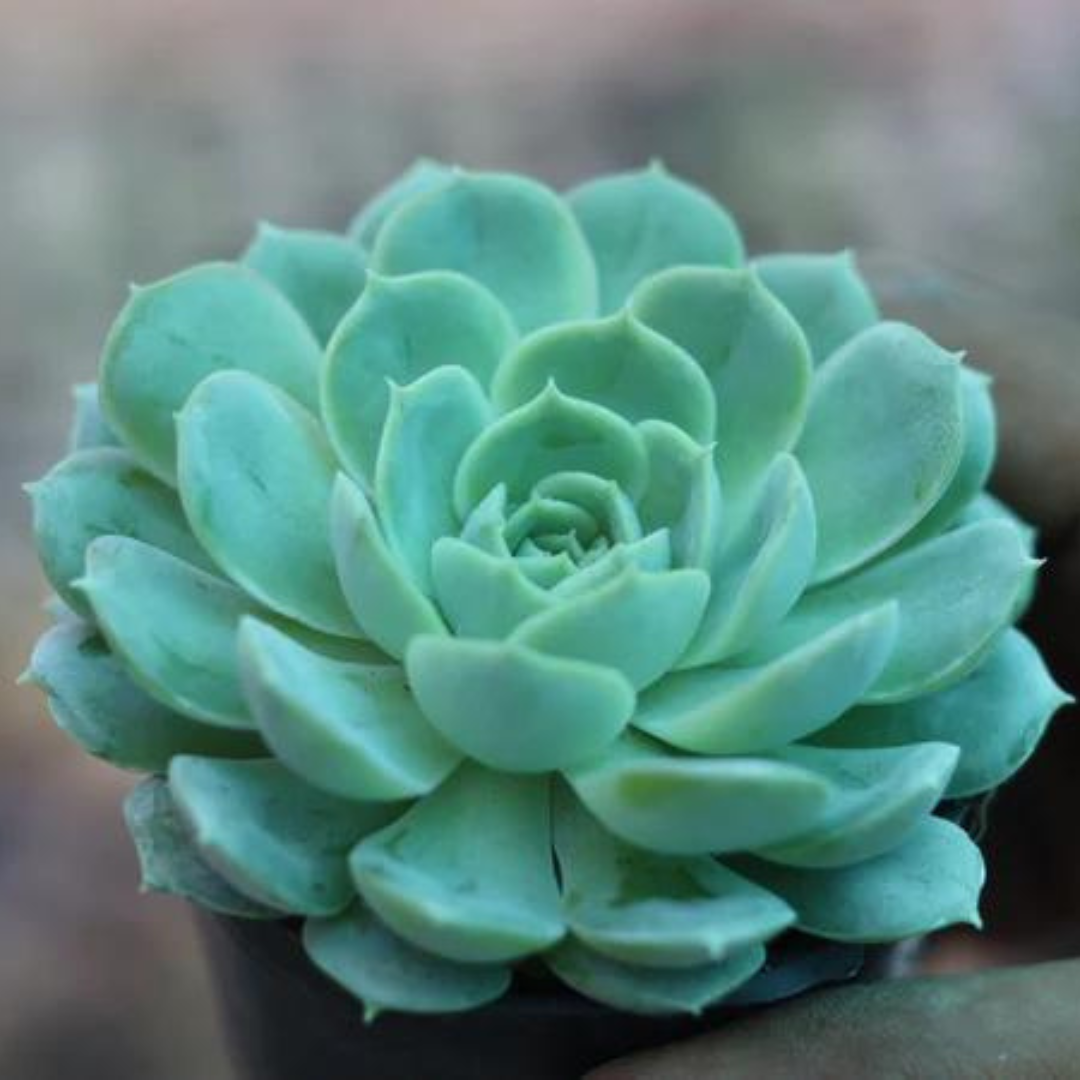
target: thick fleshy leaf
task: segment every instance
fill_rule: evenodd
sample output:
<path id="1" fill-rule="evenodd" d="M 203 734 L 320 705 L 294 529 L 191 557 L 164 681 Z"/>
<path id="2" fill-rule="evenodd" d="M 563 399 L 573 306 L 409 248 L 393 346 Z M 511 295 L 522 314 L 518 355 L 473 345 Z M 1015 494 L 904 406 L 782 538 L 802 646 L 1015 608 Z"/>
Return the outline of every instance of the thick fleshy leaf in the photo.
<path id="1" fill-rule="evenodd" d="M 501 639 L 507 636 L 524 620 L 550 606 L 552 601 L 547 592 L 527 576 L 517 559 L 495 556 L 455 538 L 445 537 L 436 543 L 433 550 L 432 565 L 436 599 L 445 618 L 459 637 Z"/>
<path id="2" fill-rule="evenodd" d="M 617 483 L 583 472 L 564 472 L 546 476 L 537 483 L 534 490 L 537 497 L 561 499 L 572 503 L 586 510 L 599 525 L 602 532 L 614 543 L 631 543 L 642 538 L 642 529 L 634 503 L 626 496 Z"/>
<path id="3" fill-rule="evenodd" d="M 37 642 L 25 677 L 45 690 L 55 723 L 88 752 L 122 768 L 163 773 L 174 754 L 197 753 L 221 757 L 250 757 L 266 752 L 257 736 L 193 721 L 164 706 L 131 681 L 121 661 L 116 658 L 92 625 L 71 619 L 52 628 Z"/>
<path id="4" fill-rule="evenodd" d="M 851 337 L 877 322 L 880 316 L 876 304 L 849 250 L 833 254 L 805 253 L 779 253 L 755 259 L 752 265 L 765 285 L 795 317 L 807 338 L 815 361 L 820 364 Z"/>
<path id="5" fill-rule="evenodd" d="M 548 654 L 595 663 L 619 671 L 635 689 L 641 689 L 665 674 L 685 649 L 697 627 L 709 595 L 709 578 L 700 570 L 677 570 L 651 574 L 630 565 L 612 581 L 569 599 L 531 617 L 514 632 L 511 640 Z"/>
<path id="6" fill-rule="evenodd" d="M 500 367 L 493 384 L 493 402 L 504 412 L 530 401 L 551 381 L 570 396 L 602 405 L 634 423 L 649 419 L 666 420 L 699 442 L 707 442 L 713 437 L 716 421 L 714 401 L 709 383 L 700 367 L 681 348 L 641 323 L 627 310 L 604 319 L 562 324 L 542 330 L 523 340 Z"/>
<path id="7" fill-rule="evenodd" d="M 331 500 L 330 533 L 341 588 L 356 622 L 371 640 L 393 657 L 403 658 L 408 641 L 415 635 L 445 633 L 445 626 L 431 601 L 423 594 L 387 545 L 369 502 L 359 487 L 340 472 L 335 481 Z"/>
<path id="8" fill-rule="evenodd" d="M 365 1017 L 369 1022 L 382 1012 L 449 1013 L 477 1008 L 498 998 L 510 987 L 510 969 L 500 965 L 454 963 L 421 951 L 396 936 L 368 910 L 359 904 L 336 918 L 306 920 L 302 940 L 308 956 L 319 969 L 363 1002 Z"/>
<path id="9" fill-rule="evenodd" d="M 121 445 L 120 439 L 110 427 L 104 416 L 100 403 L 97 383 L 79 383 L 72 386 L 72 393 L 74 408 L 68 440 L 68 451 L 73 454 L 79 451 Z"/>
<path id="10" fill-rule="evenodd" d="M 70 607 L 81 614 L 89 614 L 88 604 L 70 584 L 84 573 L 86 547 L 100 535 L 121 535 L 140 540 L 207 570 L 214 566 L 191 532 L 174 491 L 143 470 L 127 451 L 117 448 L 98 448 L 78 452 L 60 462 L 41 480 L 26 487 L 33 501 L 34 537 L 41 565 L 50 583 Z"/>
<path id="11" fill-rule="evenodd" d="M 493 295 L 479 284 L 459 274 L 439 271 L 392 278 L 371 274 L 361 299 L 342 321 L 327 348 L 321 374 L 322 413 L 330 438 L 342 462 L 356 478 L 373 483 L 379 446 L 390 401 L 390 383 L 405 387 L 435 368 L 451 365 L 467 369 L 486 389 L 499 362 L 517 337 L 509 315 Z"/>
<path id="12" fill-rule="evenodd" d="M 633 709 L 634 694 L 631 686 L 619 673 L 596 665 L 543 654 L 518 644 L 421 635 L 411 642 L 406 657 L 406 669 L 413 692 L 426 716 L 441 733 L 465 753 L 492 768 L 528 773 L 560 768 L 593 755 L 604 748 L 622 731 Z"/>
<path id="13" fill-rule="evenodd" d="M 400 812 L 400 807 L 344 800 L 312 788 L 272 759 L 229 761 L 193 756 L 174 757 L 168 775 L 173 800 L 200 855 L 243 894 L 286 913 L 327 916 L 342 911 L 355 896 L 347 868 L 347 852 L 364 836 L 382 826 Z"/>
<path id="14" fill-rule="evenodd" d="M 616 543 L 596 559 L 551 587 L 552 595 L 562 601 L 577 597 L 609 583 L 623 575 L 632 567 L 646 573 L 665 572 L 672 569 L 670 530 L 662 529 L 631 543 Z"/>
<path id="15" fill-rule="evenodd" d="M 632 296 L 631 309 L 638 318 L 684 348 L 702 367 L 714 390 L 717 407 L 717 463 L 725 495 L 734 500 L 747 490 L 779 453 L 790 449 L 799 434 L 806 411 L 811 371 L 810 349 L 796 321 L 751 272 L 705 268 L 675 268 L 645 281 Z"/>
<path id="16" fill-rule="evenodd" d="M 456 172 L 453 168 L 431 159 L 422 157 L 414 162 L 400 177 L 376 194 L 357 214 L 349 225 L 348 234 L 357 243 L 369 250 L 373 247 L 379 231 L 390 215 L 404 203 L 436 188 L 449 181 Z"/>
<path id="17" fill-rule="evenodd" d="M 318 342 L 292 304 L 252 270 L 232 264 L 216 263 L 197 266 L 151 285 L 135 288 L 110 331 L 102 356 L 100 394 L 109 423 L 136 457 L 156 475 L 171 481 L 175 473 L 175 415 L 197 384 L 215 371 L 240 368 L 272 382 L 309 409 L 317 405 Z"/>
<path id="18" fill-rule="evenodd" d="M 318 341 L 324 345 L 341 319 L 363 290 L 365 279 L 365 259 L 363 251 L 353 242 L 343 236 L 319 230 L 281 228 L 262 222 L 242 258 L 242 262 L 275 285 L 304 317 Z"/>
<path id="19" fill-rule="evenodd" d="M 798 927 L 809 933 L 832 940 L 874 943 L 886 942 L 928 933 L 959 922 L 979 926 L 978 899 L 986 875 L 980 851 L 962 829 L 940 818 L 926 817 L 900 846 L 869 861 L 838 869 L 800 869 L 748 859 L 739 861 L 738 870 L 785 899 L 798 913 Z"/>
<path id="20" fill-rule="evenodd" d="M 783 845 L 766 848 L 758 854 L 770 861 L 805 868 L 830 868 L 854 864 L 881 855 L 902 843 L 939 802 L 955 769 L 960 754 L 956 746 L 941 742 L 923 742 L 895 748 L 833 749 L 794 745 L 778 752 L 779 758 L 824 774 L 835 787 L 825 814 L 806 835 Z"/>
<path id="21" fill-rule="evenodd" d="M 853 616 L 792 650 L 773 655 L 760 651 L 747 666 L 714 666 L 673 673 L 639 697 L 632 723 L 639 729 L 680 749 L 702 754 L 737 754 L 768 751 L 795 741 L 825 726 L 852 706 L 878 678 L 891 653 L 896 638 L 898 618 L 896 603 L 888 603 Z"/>
<path id="22" fill-rule="evenodd" d="M 143 888 L 171 894 L 193 902 L 204 908 L 234 917 L 280 919 L 281 912 L 251 899 L 231 885 L 205 862 L 193 844 L 176 810 L 167 782 L 159 777 L 149 777 L 131 791 L 124 802 L 124 817 L 139 859 Z"/>
<path id="23" fill-rule="evenodd" d="M 639 736 L 629 735 L 602 755 L 567 771 L 567 779 L 587 808 L 612 832 L 631 843 L 667 855 L 697 855 L 739 851 L 785 841 L 805 831 L 827 805 L 832 788 L 824 778 L 808 769 L 767 758 L 716 758 L 677 756 Z"/>
<path id="24" fill-rule="evenodd" d="M 571 932 L 593 950 L 618 961 L 650 967 L 686 967 L 721 960 L 747 947 L 768 940 L 794 922 L 794 913 L 785 902 L 735 874 L 709 857 L 675 858 L 656 856 L 621 842 L 597 824 L 563 788 L 559 789 L 554 806 L 555 846 L 560 869 L 564 909 Z"/>
<path id="25" fill-rule="evenodd" d="M 523 333 L 555 321 L 592 316 L 597 308 L 596 270 L 586 240 L 572 215 L 553 191 L 525 177 L 494 173 L 457 173 L 447 182 L 421 197 L 403 204 L 386 222 L 378 236 L 372 256 L 372 267 L 381 274 L 398 275 L 433 269 L 457 270 L 487 286 L 506 306 Z"/>
<path id="26" fill-rule="evenodd" d="M 951 743 L 960 748 L 960 761 L 945 793 L 951 798 L 965 798 L 993 788 L 1007 780 L 1032 754 L 1055 711 L 1072 699 L 1055 684 L 1035 646 L 1019 632 L 1009 629 L 975 670 L 950 688 L 894 704 L 854 708 L 814 738 L 817 745 L 842 747 L 886 747 L 933 740 Z"/>
<path id="27" fill-rule="evenodd" d="M 742 241 L 732 217 L 705 192 L 670 175 L 658 162 L 645 169 L 602 177 L 585 183 L 567 193 L 566 198 L 587 237 L 598 267 L 601 311 L 606 312 L 618 309 L 640 281 L 668 267 L 696 265 L 737 266 L 744 258 Z"/>
<path id="28" fill-rule="evenodd" d="M 881 676 L 862 700 L 875 703 L 902 700 L 943 687 L 960 679 L 973 668 L 1011 621 L 1018 601 L 1039 564 L 1028 555 L 1018 529 L 1003 520 L 992 520 L 969 525 L 933 539 L 828 586 L 811 591 L 801 600 L 775 636 L 789 644 L 804 641 L 852 614 L 894 599 L 899 603 L 900 620 L 896 646 Z"/>
<path id="29" fill-rule="evenodd" d="M 343 797 L 364 800 L 393 800 L 425 794 L 441 782 L 461 759 L 432 729 L 420 712 L 404 680 L 404 672 L 395 665 L 356 664 L 330 659 L 303 647 L 283 632 L 248 617 L 241 625 L 239 641 L 241 670 L 246 697 L 259 729 L 275 756 L 296 774 L 321 789 Z"/>
<path id="30" fill-rule="evenodd" d="M 546 778 L 507 776 L 467 763 L 434 792 L 389 826 L 359 843 L 349 858 L 350 871 L 362 897 L 394 931 L 417 946 L 449 959 L 474 963 L 512 960 L 549 947 L 562 937 L 564 928 L 552 859 L 549 784 Z"/>
<path id="31" fill-rule="evenodd" d="M 206 379 L 192 394 L 178 417 L 178 472 L 181 498 L 193 531 L 221 567 L 251 595 L 275 611 L 327 633 L 360 636 L 338 583 L 328 532 L 330 494 L 337 465 L 315 418 L 270 384 L 243 372 L 223 372 Z"/>
<path id="32" fill-rule="evenodd" d="M 648 466 L 643 439 L 636 428 L 608 409 L 564 395 L 553 383 L 525 405 L 499 418 L 473 443 L 462 460 L 455 483 L 455 507 L 462 518 L 499 483 L 505 484 L 508 499 L 514 504 L 524 500 L 539 480 L 554 473 L 581 471 L 614 481 L 633 499 L 644 490 Z"/>
<path id="33" fill-rule="evenodd" d="M 786 615 L 802 593 L 813 571 L 817 538 L 815 508 L 802 470 L 794 457 L 782 453 L 772 465 L 753 501 L 742 504 L 742 519 L 730 524 L 714 548 L 710 569 L 711 593 L 698 633 L 678 665 L 684 668 L 706 666 L 747 649 Z"/>
<path id="34" fill-rule="evenodd" d="M 752 945 L 722 961 L 692 967 L 658 968 L 625 964 L 602 955 L 569 938 L 545 956 L 545 962 L 564 983 L 588 997 L 624 1011 L 652 1015 L 679 1013 L 699 1014 L 748 981 L 763 965 L 766 953 L 760 945 Z"/>
<path id="35" fill-rule="evenodd" d="M 453 483 L 461 457 L 487 424 L 490 409 L 481 387 L 465 369 L 450 366 L 437 368 L 406 388 L 394 387 L 379 450 L 375 481 L 375 499 L 386 538 L 425 592 L 431 592 L 431 547 L 437 539 L 457 531 L 458 522 L 453 506 Z"/>
<path id="36" fill-rule="evenodd" d="M 864 563 L 893 544 L 924 517 L 944 493 L 957 470 L 964 447 L 959 360 L 909 325 L 883 322 L 856 336 L 817 373 L 806 423 L 796 451 L 814 497 L 819 531 L 816 581 L 833 579 Z"/>
<path id="37" fill-rule="evenodd" d="M 637 506 L 643 528 L 649 530 L 665 526 L 671 529 L 673 559 L 677 567 L 709 567 L 720 529 L 722 500 L 713 446 L 701 446 L 672 425 L 659 421 L 647 421 L 640 426 L 649 458 L 649 478 L 646 490 Z"/>

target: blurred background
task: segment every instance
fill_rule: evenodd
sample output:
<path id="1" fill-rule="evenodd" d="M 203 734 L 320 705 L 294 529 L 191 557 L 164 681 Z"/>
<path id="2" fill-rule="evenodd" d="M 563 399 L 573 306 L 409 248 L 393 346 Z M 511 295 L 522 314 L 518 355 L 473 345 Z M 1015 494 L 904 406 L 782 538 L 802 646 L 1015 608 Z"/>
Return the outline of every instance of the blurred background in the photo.
<path id="1" fill-rule="evenodd" d="M 526 169 L 558 185 L 658 157 L 723 200 L 745 227 L 752 250 L 857 248 L 897 301 L 998 378 L 1005 446 L 998 487 L 1037 522 L 1058 558 L 1035 615 L 1063 682 L 1077 690 L 1070 618 L 1080 591 L 1080 558 L 1070 557 L 1080 505 L 1080 206 L 1080 6 L 1073 0 L 864 0 L 860 3 L 692 0 L 351 0 L 0 0 L 0 590 L 0 1076 L 20 1080 L 228 1077 L 209 986 L 184 907 L 161 897 L 142 897 L 118 805 L 131 780 L 85 757 L 52 728 L 38 693 L 12 685 L 42 624 L 43 583 L 34 565 L 19 482 L 38 477 L 62 450 L 71 381 L 92 379 L 100 343 L 130 281 L 148 281 L 196 261 L 235 254 L 261 217 L 284 224 L 341 228 L 361 201 L 422 153 L 472 166 Z M 1051 955 L 1077 948 L 1080 862 L 1068 849 L 1079 801 L 1073 780 L 1080 744 L 1062 717 L 1030 772 L 997 799 L 988 938 L 979 947 L 961 935 L 936 952 L 938 968 Z"/>

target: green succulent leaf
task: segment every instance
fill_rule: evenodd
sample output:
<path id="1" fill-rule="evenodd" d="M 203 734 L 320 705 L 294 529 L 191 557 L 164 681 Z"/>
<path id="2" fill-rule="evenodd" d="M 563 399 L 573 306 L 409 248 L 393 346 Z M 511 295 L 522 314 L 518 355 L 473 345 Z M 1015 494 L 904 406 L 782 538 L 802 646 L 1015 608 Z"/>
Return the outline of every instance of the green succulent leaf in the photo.
<path id="1" fill-rule="evenodd" d="M 167 782 L 159 777 L 149 777 L 130 792 L 124 803 L 124 817 L 135 846 L 140 865 L 143 888 L 175 895 L 222 914 L 244 918 L 280 919 L 281 912 L 253 900 L 232 886 L 205 862 L 194 846 L 175 808 Z"/>
<path id="2" fill-rule="evenodd" d="M 572 471 L 552 474 L 543 478 L 535 485 L 534 492 L 537 497 L 562 499 L 586 510 L 615 543 L 632 543 L 642 538 L 642 527 L 634 504 L 614 481 L 603 479 L 589 473 Z"/>
<path id="3" fill-rule="evenodd" d="M 348 234 L 353 241 L 370 251 L 382 226 L 394 211 L 406 202 L 438 188 L 451 180 L 455 174 L 454 169 L 442 163 L 422 156 L 410 166 L 399 178 L 379 192 L 362 208 L 349 225 Z"/>
<path id="4" fill-rule="evenodd" d="M 707 857 L 675 858 L 653 855 L 620 841 L 597 824 L 568 791 L 560 787 L 554 805 L 554 833 L 567 923 L 574 936 L 596 952 L 623 963 L 648 967 L 691 967 L 719 961 L 774 936 L 794 922 L 794 913 L 786 903 Z"/>
<path id="5" fill-rule="evenodd" d="M 778 453 L 789 450 L 797 439 L 806 412 L 811 372 L 810 349 L 796 321 L 751 271 L 682 267 L 665 271 L 643 282 L 631 299 L 631 310 L 640 320 L 685 349 L 699 363 L 714 389 L 718 412 L 717 464 L 724 493 L 732 501 L 751 489 Z"/>
<path id="6" fill-rule="evenodd" d="M 791 746 L 777 752 L 778 758 L 823 773 L 835 787 L 828 809 L 806 836 L 758 853 L 770 861 L 804 868 L 831 868 L 860 863 L 891 850 L 904 841 L 942 798 L 960 756 L 956 746 L 940 742 L 922 742 L 895 748 L 843 749 Z"/>
<path id="7" fill-rule="evenodd" d="M 1038 563 L 1027 554 L 1022 536 L 1014 526 L 999 519 L 966 526 L 942 535 L 826 587 L 813 590 L 802 599 L 776 636 L 789 642 L 802 641 L 855 612 L 895 599 L 899 604 L 900 620 L 896 646 L 880 677 L 862 700 L 875 703 L 898 701 L 944 687 L 959 680 L 978 663 L 1009 623 Z"/>
<path id="8" fill-rule="evenodd" d="M 80 383 L 73 386 L 74 409 L 68 442 L 68 451 L 72 454 L 80 451 L 121 445 L 119 437 L 109 426 L 104 416 L 100 403 L 97 383 Z"/>
<path id="9" fill-rule="evenodd" d="M 796 319 L 806 336 L 816 363 L 820 364 L 856 334 L 877 322 L 880 316 L 875 302 L 866 283 L 859 272 L 852 252 L 845 251 L 833 254 L 803 253 L 774 254 L 755 259 L 752 264 L 764 285 L 780 300 Z"/>
<path id="10" fill-rule="evenodd" d="M 681 348 L 642 324 L 627 310 L 615 315 L 593 321 L 565 323 L 540 330 L 523 340 L 501 365 L 493 384 L 493 401 L 504 412 L 528 402 L 552 382 L 570 396 L 602 405 L 633 423 L 649 419 L 666 420 L 699 442 L 708 442 L 715 434 L 715 404 L 709 383 L 700 367 Z"/>
<path id="11" fill-rule="evenodd" d="M 316 406 L 319 344 L 297 311 L 276 289 L 251 270 L 234 264 L 212 263 L 198 266 L 146 287 L 136 287 L 110 331 L 102 356 L 100 395 L 108 422 L 140 462 L 157 476 L 171 483 L 175 474 L 175 415 L 192 391 L 208 374 L 227 369 L 241 369 L 262 377 L 310 409 Z"/>
<path id="12" fill-rule="evenodd" d="M 738 870 L 787 901 L 797 911 L 799 929 L 832 940 L 856 942 L 888 942 L 927 933 L 961 922 L 979 926 L 978 899 L 986 875 L 979 850 L 962 829 L 938 817 L 925 817 L 901 845 L 878 857 L 840 869 L 802 869 L 751 860 L 739 863 Z"/>
<path id="13" fill-rule="evenodd" d="M 526 498 L 539 480 L 556 473 L 581 471 L 615 481 L 632 499 L 642 494 L 647 478 L 648 463 L 643 438 L 634 426 L 606 408 L 565 395 L 551 383 L 531 401 L 494 421 L 473 443 L 463 457 L 456 477 L 454 497 L 456 510 L 462 518 L 498 485 L 504 483 L 508 499 L 515 504 Z"/>
<path id="14" fill-rule="evenodd" d="M 431 601 L 423 594 L 388 546 L 366 496 L 347 476 L 339 473 L 335 481 L 331 499 L 330 538 L 342 592 L 357 624 L 372 641 L 396 659 L 403 658 L 409 640 L 415 635 L 445 633 L 445 625 Z"/>
<path id="15" fill-rule="evenodd" d="M 711 593 L 697 634 L 678 665 L 687 668 L 713 664 L 747 648 L 784 618 L 801 595 L 813 572 L 817 539 L 816 515 L 806 479 L 795 457 L 781 453 L 770 467 L 753 501 L 742 504 L 742 519 L 730 523 L 721 541 L 715 545 L 710 566 Z"/>
<path id="16" fill-rule="evenodd" d="M 411 642 L 406 657 L 406 669 L 413 692 L 429 721 L 452 743 L 473 758 L 494 769 L 530 773 L 560 768 L 593 755 L 609 744 L 624 728 L 634 706 L 633 688 L 620 673 L 594 664 L 544 654 L 516 643 L 420 635 Z"/>
<path id="17" fill-rule="evenodd" d="M 233 761 L 181 755 L 171 761 L 168 777 L 173 800 L 200 855 L 223 877 L 249 897 L 284 912 L 314 916 L 336 914 L 348 906 L 354 895 L 347 868 L 347 852 L 365 835 L 382 826 L 400 812 L 400 807 L 385 804 L 347 801 L 313 788 L 271 759 Z"/>
<path id="18" fill-rule="evenodd" d="M 122 768 L 150 772 L 164 772 L 172 756 L 181 753 L 197 753 L 223 757 L 250 757 L 266 752 L 257 736 L 196 722 L 162 705 L 131 681 L 122 662 L 114 655 L 92 625 L 68 619 L 49 630 L 36 644 L 26 677 L 46 692 L 51 712 L 58 726 L 90 753 Z"/>
<path id="19" fill-rule="evenodd" d="M 561 601 L 566 601 L 606 585 L 634 569 L 647 573 L 661 573 L 672 569 L 672 559 L 670 531 L 662 528 L 632 543 L 618 543 L 613 545 L 599 557 L 551 587 L 551 596 Z"/>
<path id="20" fill-rule="evenodd" d="M 437 786 L 461 759 L 427 724 L 406 685 L 403 671 L 395 665 L 361 664 L 331 659 L 306 648 L 281 631 L 251 618 L 244 618 L 239 635 L 240 663 L 246 698 L 259 729 L 275 756 L 294 773 L 318 788 L 341 797 L 362 800 L 393 800 L 422 795 Z"/>
<path id="21" fill-rule="evenodd" d="M 449 181 L 400 206 L 380 229 L 372 256 L 372 267 L 379 273 L 398 275 L 433 269 L 456 270 L 487 286 L 506 306 L 523 333 L 555 321 L 588 317 L 596 313 L 597 297 L 596 270 L 587 243 L 575 220 L 555 193 L 535 181 L 507 174 L 457 172 Z"/>
<path id="22" fill-rule="evenodd" d="M 1055 711 L 1072 699 L 1055 684 L 1036 648 L 1025 636 L 1014 630 L 1007 630 L 979 666 L 959 682 L 946 689 L 901 702 L 853 709 L 814 737 L 818 745 L 841 747 L 893 747 L 927 740 L 953 743 L 960 748 L 960 761 L 944 794 L 951 798 L 967 798 L 1001 785 L 1030 757 Z"/>
<path id="23" fill-rule="evenodd" d="M 205 569 L 213 569 L 213 563 L 192 535 L 174 491 L 143 470 L 126 450 L 109 447 L 81 450 L 62 460 L 41 480 L 27 487 L 32 499 L 35 543 L 46 577 L 67 605 L 83 616 L 91 613 L 87 601 L 71 584 L 85 572 L 85 551 L 92 541 L 101 535 L 121 535 L 140 540 Z"/>
<path id="24" fill-rule="evenodd" d="M 560 980 L 586 996 L 620 1010 L 651 1015 L 688 1013 L 696 1016 L 709 1006 L 718 1002 L 750 979 L 763 965 L 766 953 L 760 945 L 753 945 L 720 961 L 692 967 L 660 968 L 626 964 L 596 953 L 571 937 L 545 956 L 545 961 Z"/>
<path id="25" fill-rule="evenodd" d="M 945 492 L 961 460 L 964 439 L 958 359 L 912 327 L 897 323 L 881 323 L 855 337 L 816 374 L 810 410 L 796 451 L 813 495 L 819 523 L 818 562 L 815 577 L 818 582 L 831 580 L 855 568 L 888 548 L 924 518 Z"/>
<path id="26" fill-rule="evenodd" d="M 703 855 L 745 850 L 783 842 L 805 831 L 826 808 L 833 788 L 819 773 L 771 758 L 697 757 L 677 755 L 633 733 L 599 756 L 566 771 L 567 779 L 585 806 L 615 835 L 635 845 L 667 855 Z"/>
<path id="27" fill-rule="evenodd" d="M 337 466 L 316 419 L 269 383 L 243 372 L 223 372 L 208 378 L 193 392 L 178 417 L 178 469 L 181 498 L 193 531 L 221 567 L 251 595 L 273 610 L 327 633 L 360 636 L 340 588 L 326 528 L 317 526 L 329 520 L 330 493 Z"/>
<path id="28" fill-rule="evenodd" d="M 762 647 L 738 666 L 714 666 L 672 673 L 639 697 L 632 723 L 635 727 L 672 746 L 699 754 L 741 754 L 769 751 L 795 741 L 829 724 L 857 702 L 881 674 L 895 644 L 898 623 L 897 604 L 890 602 L 860 612 L 793 649 L 774 654 Z"/>
<path id="29" fill-rule="evenodd" d="M 619 309 L 637 284 L 657 272 L 678 265 L 738 266 L 744 258 L 742 239 L 731 216 L 703 191 L 672 176 L 657 162 L 645 169 L 598 178 L 574 188 L 566 197 L 590 244 L 599 272 L 601 312 Z"/>
<path id="30" fill-rule="evenodd" d="M 510 641 L 553 655 L 587 661 L 617 670 L 638 690 L 661 678 L 685 649 L 699 624 L 709 593 L 709 578 L 703 571 L 688 569 L 651 574 L 631 565 L 611 581 L 551 607 L 529 618 L 514 631 Z M 648 625 L 649 634 L 642 634 L 642 627 Z"/>
<path id="31" fill-rule="evenodd" d="M 391 1011 L 414 1013 L 451 1013 L 476 1008 L 499 998 L 510 986 L 510 972 L 505 966 L 492 964 L 460 964 L 437 957 L 413 947 L 394 934 L 367 909 L 360 904 L 334 918 L 306 920 L 302 934 L 305 951 L 316 966 L 337 983 L 364 1002 L 366 1018 L 369 1022 L 381 1013 Z"/>
<path id="32" fill-rule="evenodd" d="M 390 384 L 406 387 L 434 369 L 451 364 L 468 370 L 486 389 L 501 359 L 517 337 L 509 314 L 488 290 L 465 276 L 442 270 L 393 278 L 370 274 L 364 294 L 341 322 L 327 347 L 320 378 L 322 414 L 330 438 L 343 464 L 359 480 L 373 483 L 380 442 L 391 397 Z"/>
<path id="33" fill-rule="evenodd" d="M 563 936 L 564 928 L 551 853 L 549 787 L 546 778 L 502 775 L 473 764 L 465 764 L 436 791 L 389 826 L 360 842 L 350 855 L 349 866 L 360 895 L 391 929 L 418 947 L 448 959 L 476 963 L 508 961 L 548 948 Z"/>
<path id="34" fill-rule="evenodd" d="M 434 369 L 406 388 L 393 388 L 377 463 L 374 492 L 386 537 L 424 592 L 431 593 L 431 548 L 436 540 L 457 530 L 458 520 L 453 507 L 453 483 L 461 457 L 488 423 L 490 408 L 480 386 L 465 369 L 447 366 Z"/>

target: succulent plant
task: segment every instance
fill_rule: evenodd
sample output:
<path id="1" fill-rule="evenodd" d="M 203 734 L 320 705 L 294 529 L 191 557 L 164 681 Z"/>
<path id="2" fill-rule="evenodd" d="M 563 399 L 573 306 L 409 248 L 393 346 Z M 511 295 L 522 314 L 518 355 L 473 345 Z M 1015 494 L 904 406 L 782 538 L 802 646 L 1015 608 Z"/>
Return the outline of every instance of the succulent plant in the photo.
<path id="1" fill-rule="evenodd" d="M 996 444 L 989 381 L 912 326 L 883 321 L 850 255 L 770 255 L 747 264 L 737 227 L 717 202 L 658 167 L 593 180 L 561 196 L 529 178 L 420 163 L 363 210 L 345 235 L 264 227 L 238 262 L 202 264 L 132 293 L 106 339 L 98 385 L 79 388 L 72 452 L 31 490 L 40 560 L 63 605 L 30 664 L 59 724 L 94 755 L 149 774 L 125 806 L 147 884 L 233 916 L 303 919 L 302 941 L 314 963 L 376 1010 L 449 1011 L 480 1006 L 506 991 L 514 964 L 534 958 L 580 993 L 627 1011 L 694 1011 L 727 997 L 761 969 L 769 943 L 790 928 L 838 942 L 888 942 L 977 917 L 983 865 L 976 845 L 936 808 L 1001 784 L 1028 756 L 1063 697 L 1031 643 L 1013 628 L 1034 579 L 1030 532 L 984 491 Z"/>

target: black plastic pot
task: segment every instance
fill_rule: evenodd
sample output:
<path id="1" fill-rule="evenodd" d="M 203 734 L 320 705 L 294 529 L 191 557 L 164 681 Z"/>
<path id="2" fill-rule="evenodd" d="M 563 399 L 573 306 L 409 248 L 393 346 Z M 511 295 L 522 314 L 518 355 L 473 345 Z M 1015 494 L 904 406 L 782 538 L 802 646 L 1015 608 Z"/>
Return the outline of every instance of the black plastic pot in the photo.
<path id="1" fill-rule="evenodd" d="M 439 1016 L 383 1015 L 373 1024 L 364 1024 L 361 1005 L 322 975 L 304 955 L 296 930 L 286 923 L 249 921 L 199 914 L 239 1076 L 247 1080 L 490 1080 L 572 1080 L 596 1065 L 628 1053 L 703 1033 L 761 1004 L 791 997 L 815 985 L 893 974 L 905 950 L 833 945 L 797 934 L 786 934 L 772 951 L 769 964 L 731 1000 L 699 1017 L 647 1017 L 620 1013 L 590 1001 L 552 981 L 519 977 L 504 999 L 474 1012 Z"/>

